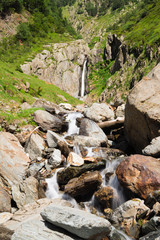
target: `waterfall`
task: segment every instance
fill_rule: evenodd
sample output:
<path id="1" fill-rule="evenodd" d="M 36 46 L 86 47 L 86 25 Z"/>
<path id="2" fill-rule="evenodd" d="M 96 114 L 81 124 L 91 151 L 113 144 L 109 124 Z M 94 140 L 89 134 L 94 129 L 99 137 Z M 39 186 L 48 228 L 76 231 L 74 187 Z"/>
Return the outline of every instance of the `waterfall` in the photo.
<path id="1" fill-rule="evenodd" d="M 81 83 L 81 92 L 80 96 L 83 97 L 84 97 L 85 93 L 85 78 L 87 63 L 87 59 L 85 59 L 83 66 L 82 76 Z"/>
<path id="2" fill-rule="evenodd" d="M 79 112 L 71 112 L 73 113 L 69 113 L 66 118 L 66 122 L 68 122 L 68 130 L 66 136 L 74 135 L 75 134 L 79 134 L 79 127 L 77 127 L 76 123 L 76 119 L 78 118 L 82 118 L 83 116 L 83 114 Z"/>

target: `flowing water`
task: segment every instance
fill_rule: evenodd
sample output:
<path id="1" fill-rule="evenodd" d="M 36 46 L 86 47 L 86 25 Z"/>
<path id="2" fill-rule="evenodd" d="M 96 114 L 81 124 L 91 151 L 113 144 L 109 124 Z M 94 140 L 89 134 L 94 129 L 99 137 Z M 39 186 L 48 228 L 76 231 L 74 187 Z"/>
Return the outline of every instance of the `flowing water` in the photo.
<path id="1" fill-rule="evenodd" d="M 64 136 L 70 136 L 75 134 L 79 134 L 79 127 L 77 127 L 76 123 L 76 119 L 78 118 L 82 118 L 83 116 L 83 114 L 79 112 L 71 112 L 73 113 L 69 113 L 66 118 L 66 122 L 68 122 L 68 130 L 66 135 Z"/>
<path id="2" fill-rule="evenodd" d="M 81 85 L 81 92 L 80 96 L 83 97 L 84 97 L 85 93 L 85 81 L 86 71 L 87 63 L 87 59 L 84 61 L 82 74 Z"/>

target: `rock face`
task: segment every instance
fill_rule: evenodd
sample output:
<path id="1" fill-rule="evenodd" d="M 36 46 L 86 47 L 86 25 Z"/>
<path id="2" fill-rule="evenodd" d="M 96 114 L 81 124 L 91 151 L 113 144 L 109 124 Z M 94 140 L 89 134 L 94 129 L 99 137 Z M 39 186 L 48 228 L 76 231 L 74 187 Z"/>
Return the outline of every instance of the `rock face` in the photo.
<path id="1" fill-rule="evenodd" d="M 130 236 L 137 239 L 138 235 L 139 237 L 140 227 L 137 221 L 136 222 L 136 217 L 140 215 L 147 214 L 147 213 L 149 210 L 149 208 L 143 203 L 145 202 L 139 199 L 134 199 L 126 202 L 114 210 L 113 214 L 112 215 L 111 220 L 115 227 L 120 228 L 124 231 Z"/>
<path id="2" fill-rule="evenodd" d="M 0 150 L 1 148 L 0 155 L 0 182 L 4 188 L 5 189 L 7 189 L 11 194 L 12 189 L 16 186 L 18 190 L 17 190 L 20 195 L 21 193 L 19 186 L 23 181 L 23 177 L 25 176 L 25 172 L 29 164 L 30 160 L 25 153 L 17 138 L 13 135 L 9 133 L 5 132 L 1 132 L 3 133 L 0 133 Z M 15 200 L 18 205 L 20 203 L 19 199 L 15 197 L 15 199 L 13 196 L 14 202 Z M 1 194 L 0 198 L 3 196 Z"/>
<path id="3" fill-rule="evenodd" d="M 132 155 L 125 160 L 121 162 L 119 166 L 117 168 L 116 172 L 118 179 L 123 186 L 129 189 L 134 193 L 145 199 L 146 199 L 149 194 L 154 192 L 156 190 L 160 189 L 160 161 L 154 158 L 146 156 L 140 155 Z"/>
<path id="4" fill-rule="evenodd" d="M 135 86 L 129 95 L 128 100 L 126 105 L 125 116 L 125 127 L 127 136 L 130 143 L 133 146 L 137 152 L 141 152 L 146 146 L 150 144 L 151 140 L 156 137 L 160 136 L 160 93 L 159 95 L 160 89 L 160 62 L 152 71 L 137 84 Z"/>
<path id="5" fill-rule="evenodd" d="M 56 205 L 50 205 L 49 207 L 45 208 L 41 215 L 45 221 L 47 221 L 56 226 L 63 228 L 72 233 L 82 238 L 83 239 L 90 239 L 99 240 L 103 238 L 105 236 L 110 233 L 111 229 L 111 224 L 106 220 L 89 213 L 83 211 L 78 209 L 75 209 L 67 207 L 63 207 Z"/>
<path id="6" fill-rule="evenodd" d="M 96 122 L 100 122 L 108 120 L 113 120 L 114 118 L 114 111 L 109 107 L 110 106 L 104 103 L 98 104 L 100 103 L 93 103 L 93 105 L 89 108 L 85 109 L 84 114 L 86 117 Z"/>
<path id="7" fill-rule="evenodd" d="M 37 75 L 39 78 L 55 85 L 62 89 L 64 91 L 70 94 L 76 98 L 79 94 L 80 85 L 83 65 L 85 57 L 89 55 L 90 50 L 87 44 L 82 40 L 77 40 L 77 41 L 66 43 L 57 43 L 51 46 L 52 50 L 51 52 L 47 50 L 43 50 L 43 52 L 39 54 L 35 57 L 32 62 L 28 62 L 21 66 L 24 73 Z"/>
<path id="8" fill-rule="evenodd" d="M 99 172 L 97 171 L 93 171 L 95 172 L 89 172 L 82 174 L 79 178 L 75 178 L 71 179 L 65 187 L 65 193 L 67 193 L 73 197 L 75 197 L 75 198 L 87 195 L 87 196 L 93 194 L 102 183 L 102 178 Z"/>
<path id="9" fill-rule="evenodd" d="M 39 124 L 40 128 L 41 126 L 44 131 L 48 130 L 59 131 L 60 131 L 62 127 L 62 123 L 61 119 L 60 119 L 57 117 L 51 114 L 46 111 L 42 110 L 37 110 L 34 114 L 34 121 Z"/>

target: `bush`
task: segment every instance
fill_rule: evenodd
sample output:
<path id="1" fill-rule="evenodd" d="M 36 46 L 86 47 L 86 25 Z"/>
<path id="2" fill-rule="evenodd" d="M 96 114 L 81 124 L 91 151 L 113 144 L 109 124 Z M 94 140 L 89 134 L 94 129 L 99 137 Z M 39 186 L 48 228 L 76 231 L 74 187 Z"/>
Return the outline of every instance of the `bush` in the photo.
<path id="1" fill-rule="evenodd" d="M 17 28 L 17 31 L 16 38 L 23 41 L 29 40 L 31 38 L 31 34 L 29 24 L 24 22 L 25 23 L 21 23 Z"/>

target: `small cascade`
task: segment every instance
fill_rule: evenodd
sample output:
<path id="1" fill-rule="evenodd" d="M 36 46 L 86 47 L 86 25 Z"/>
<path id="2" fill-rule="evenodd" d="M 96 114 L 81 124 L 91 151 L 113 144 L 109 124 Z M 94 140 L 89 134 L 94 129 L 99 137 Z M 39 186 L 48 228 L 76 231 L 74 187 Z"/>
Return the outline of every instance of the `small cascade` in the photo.
<path id="1" fill-rule="evenodd" d="M 53 176 L 50 178 L 46 179 L 47 185 L 48 183 L 48 188 L 46 192 L 46 197 L 50 199 L 60 198 L 62 197 L 62 193 L 59 193 L 59 187 L 57 181 L 57 176 L 58 170 L 59 172 L 62 168 L 58 169 L 57 169 Z"/>
<path id="2" fill-rule="evenodd" d="M 85 81 L 86 73 L 87 63 L 87 59 L 85 59 L 83 66 L 82 76 L 81 81 L 81 89 L 80 96 L 83 97 L 84 97 L 85 93 Z"/>
<path id="3" fill-rule="evenodd" d="M 69 113 L 66 118 L 66 122 L 68 122 L 68 130 L 66 135 L 64 136 L 71 136 L 69 135 L 79 134 L 79 129 L 76 124 L 76 119 L 78 118 L 82 118 L 83 116 L 83 114 L 79 112 L 71 112 L 73 113 Z"/>

